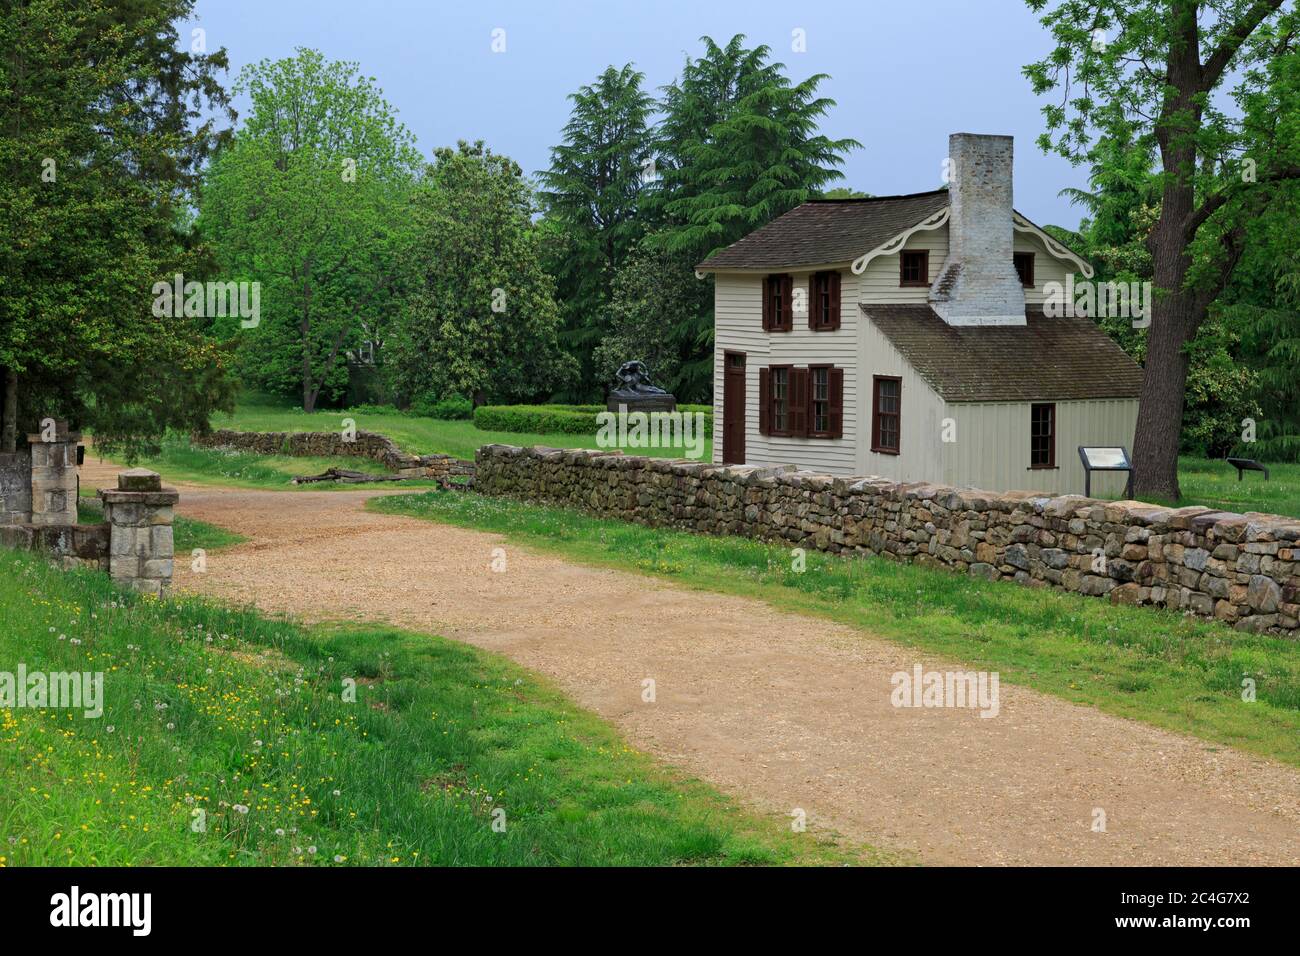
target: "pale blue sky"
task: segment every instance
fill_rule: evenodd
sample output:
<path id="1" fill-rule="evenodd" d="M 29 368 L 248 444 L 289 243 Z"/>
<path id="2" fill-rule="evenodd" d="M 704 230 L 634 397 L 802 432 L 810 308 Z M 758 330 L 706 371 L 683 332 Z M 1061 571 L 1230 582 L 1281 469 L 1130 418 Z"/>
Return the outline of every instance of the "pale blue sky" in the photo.
<path id="1" fill-rule="evenodd" d="M 290 55 L 296 46 L 316 47 L 329 58 L 355 60 L 376 79 L 426 155 L 434 146 L 479 138 L 518 161 L 529 174 L 545 167 L 570 108 L 566 96 L 610 65 L 633 62 L 654 89 L 676 78 L 686 55 L 699 55 L 701 34 L 721 42 L 743 32 L 752 44 L 766 43 L 796 81 L 814 73 L 828 73 L 821 91 L 838 102 L 822 124 L 828 136 L 852 136 L 864 144 L 844 164 L 845 184 L 880 196 L 938 187 L 950 131 L 1009 134 L 1016 137 L 1016 208 L 1037 222 L 1076 226 L 1081 211 L 1056 195 L 1063 186 L 1085 186 L 1085 170 L 1040 152 L 1032 140 L 1042 131 L 1041 105 L 1019 70 L 1049 49 L 1048 36 L 1022 0 L 824 0 L 802 4 L 769 0 L 646 0 L 488 0 L 456 2 L 421 0 L 199 0 L 197 11 L 210 48 L 227 47 L 234 75 L 247 63 Z M 792 30 L 805 30 L 807 52 L 792 52 Z M 505 29 L 506 52 L 492 53 L 492 31 Z"/>

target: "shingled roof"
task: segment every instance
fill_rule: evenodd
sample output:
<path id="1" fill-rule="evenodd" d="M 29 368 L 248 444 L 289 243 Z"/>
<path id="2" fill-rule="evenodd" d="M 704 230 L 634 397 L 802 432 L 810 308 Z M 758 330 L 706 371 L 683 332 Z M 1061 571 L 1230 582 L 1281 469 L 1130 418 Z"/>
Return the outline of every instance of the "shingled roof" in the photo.
<path id="1" fill-rule="evenodd" d="M 1142 375 L 1140 367 L 1087 317 L 1047 317 L 1039 306 L 1026 309 L 1027 326 L 950 326 L 927 305 L 860 305 L 863 312 L 944 400 L 957 402 L 1078 400 L 1138 397 Z"/>
<path id="2" fill-rule="evenodd" d="M 733 269 L 783 269 L 850 262 L 949 205 L 950 197 L 946 188 L 934 191 L 901 196 L 805 202 L 711 256 L 696 268 L 702 271 Z"/>

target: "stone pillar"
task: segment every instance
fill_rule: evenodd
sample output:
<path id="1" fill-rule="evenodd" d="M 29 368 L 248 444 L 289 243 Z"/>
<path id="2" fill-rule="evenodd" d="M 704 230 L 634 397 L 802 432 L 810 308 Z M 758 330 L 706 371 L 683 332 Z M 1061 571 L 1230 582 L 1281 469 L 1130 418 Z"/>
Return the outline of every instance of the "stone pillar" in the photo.
<path id="1" fill-rule="evenodd" d="M 77 524 L 77 450 L 81 437 L 79 432 L 70 432 L 65 421 L 55 422 L 50 431 L 27 436 L 31 455 L 31 523 L 40 526 L 71 526 Z"/>
<path id="2" fill-rule="evenodd" d="M 173 573 L 173 509 L 180 496 L 175 490 L 162 487 L 159 474 L 143 469 L 132 469 L 118 475 L 118 489 L 100 489 L 99 494 L 103 502 L 105 519 L 110 528 L 109 573 L 115 581 L 143 592 L 161 596 L 170 589 Z"/>

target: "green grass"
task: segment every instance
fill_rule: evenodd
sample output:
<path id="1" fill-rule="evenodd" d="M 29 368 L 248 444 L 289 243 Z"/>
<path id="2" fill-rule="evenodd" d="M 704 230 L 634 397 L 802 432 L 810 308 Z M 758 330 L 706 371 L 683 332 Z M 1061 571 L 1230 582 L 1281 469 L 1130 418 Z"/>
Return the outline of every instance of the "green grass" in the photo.
<path id="1" fill-rule="evenodd" d="M 319 411 L 309 416 L 283 398 L 255 393 L 247 395 L 233 415 L 219 414 L 212 418 L 213 427 L 253 431 L 308 431 L 340 429 L 344 418 L 353 418 L 357 427 L 387 435 L 406 451 L 417 454 L 447 454 L 471 460 L 478 446 L 495 443 L 524 446 L 545 445 L 556 447 L 597 447 L 594 435 L 539 434 L 480 431 L 470 421 L 444 421 L 366 409 Z M 1271 481 L 1263 482 L 1261 474 L 1249 474 L 1238 484 L 1235 470 L 1224 461 L 1186 457 L 1179 459 L 1183 496 L 1178 505 L 1200 504 L 1218 509 L 1237 511 L 1258 511 L 1300 517 L 1300 464 L 1271 464 Z M 651 454 L 660 457 L 687 457 L 684 448 L 650 450 L 624 449 L 630 453 Z M 303 465 L 281 465 L 295 459 L 283 459 L 267 466 L 286 475 L 307 473 Z M 703 460 L 711 460 L 713 442 L 705 440 Z"/>
<path id="2" fill-rule="evenodd" d="M 171 435 L 164 439 L 159 455 L 139 458 L 133 466 L 149 468 L 161 474 L 166 482 L 182 482 L 289 491 L 296 490 L 326 491 L 337 490 L 356 490 L 361 485 L 327 482 L 305 485 L 293 485 L 290 479 L 295 476 L 319 474 L 334 466 L 374 474 L 387 474 L 383 465 L 370 459 L 346 457 L 340 458 L 279 456 L 193 446 L 187 437 Z M 410 480 L 402 483 L 402 487 L 427 488 L 437 487 L 437 481 Z"/>
<path id="3" fill-rule="evenodd" d="M 478 430 L 471 421 L 446 421 L 363 408 L 359 409 L 319 411 L 308 414 L 268 396 L 251 396 L 239 405 L 232 416 L 223 413 L 212 416 L 211 427 L 263 432 L 331 431 L 341 429 L 344 417 L 353 419 L 358 429 L 381 433 L 395 441 L 404 451 L 414 454 L 445 454 L 464 459 L 473 459 L 476 449 L 482 445 L 495 443 L 528 446 L 537 446 L 598 448 L 595 435 L 538 434 Z M 624 449 L 631 452 L 662 457 L 687 457 L 686 449 L 679 447 L 654 449 Z M 712 452 L 711 439 L 704 439 L 701 460 L 710 461 Z"/>
<path id="4" fill-rule="evenodd" d="M 1218 623 L 1148 608 L 1116 607 L 1093 598 L 973 578 L 874 558 L 843 558 L 809 551 L 806 572 L 793 572 L 790 549 L 735 537 L 712 537 L 595 518 L 576 511 L 472 494 L 448 492 L 384 497 L 367 502 L 372 509 L 490 531 L 589 564 L 620 568 L 675 580 L 688 587 L 758 598 L 787 610 L 826 617 L 922 651 L 947 656 L 978 670 L 998 671 L 1003 679 L 1112 713 L 1300 765 L 1300 641 L 1238 633 Z M 1257 702 L 1243 702 L 1240 687 L 1247 676 L 1257 681 Z"/>
<path id="5" fill-rule="evenodd" d="M 1235 469 L 1225 461 L 1182 457 L 1179 466 L 1179 477 L 1182 494 L 1179 505 L 1202 505 L 1217 509 L 1238 512 L 1254 511 L 1300 517 L 1300 464 L 1268 463 L 1270 478 L 1266 481 L 1261 473 L 1246 472 L 1239 483 Z"/>
<path id="6" fill-rule="evenodd" d="M 871 850 L 835 846 L 827 837 L 791 833 L 788 820 L 751 814 L 696 780 L 682 779 L 626 745 L 604 722 L 568 703 L 558 691 L 502 658 L 443 639 L 357 625 L 309 628 L 192 598 L 161 601 L 116 591 L 108 577 L 88 571 L 60 572 L 38 557 L 0 548 L 0 671 L 104 672 L 104 715 L 94 720 L 79 710 L 0 709 L 0 865 L 518 865 L 549 864 L 673 865 L 893 862 Z M 356 702 L 342 700 L 347 681 L 356 681 Z"/>
<path id="7" fill-rule="evenodd" d="M 178 554 L 186 554 L 195 549 L 211 551 L 241 543 L 247 539 L 243 536 L 216 525 L 176 514 L 173 518 L 174 551 Z M 93 491 L 85 490 L 78 502 L 78 522 L 83 523 L 99 523 L 103 521 L 103 511 L 97 498 L 92 497 Z"/>

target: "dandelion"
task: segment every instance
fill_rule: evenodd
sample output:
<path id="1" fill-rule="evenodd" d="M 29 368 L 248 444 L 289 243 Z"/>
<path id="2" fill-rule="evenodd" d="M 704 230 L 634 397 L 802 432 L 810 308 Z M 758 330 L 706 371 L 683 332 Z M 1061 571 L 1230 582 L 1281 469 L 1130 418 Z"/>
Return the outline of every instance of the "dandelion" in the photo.
<path id="1" fill-rule="evenodd" d="M 286 832 L 284 828 L 276 828 L 274 832 L 276 836 L 281 837 L 285 836 Z"/>
<path id="2" fill-rule="evenodd" d="M 312 845 L 307 847 L 307 851 L 309 855 L 314 855 L 318 852 L 318 848 L 314 845 Z"/>
<path id="3" fill-rule="evenodd" d="M 232 808 L 233 810 L 242 815 L 246 815 L 249 811 L 249 807 L 241 804 L 235 804 Z"/>

